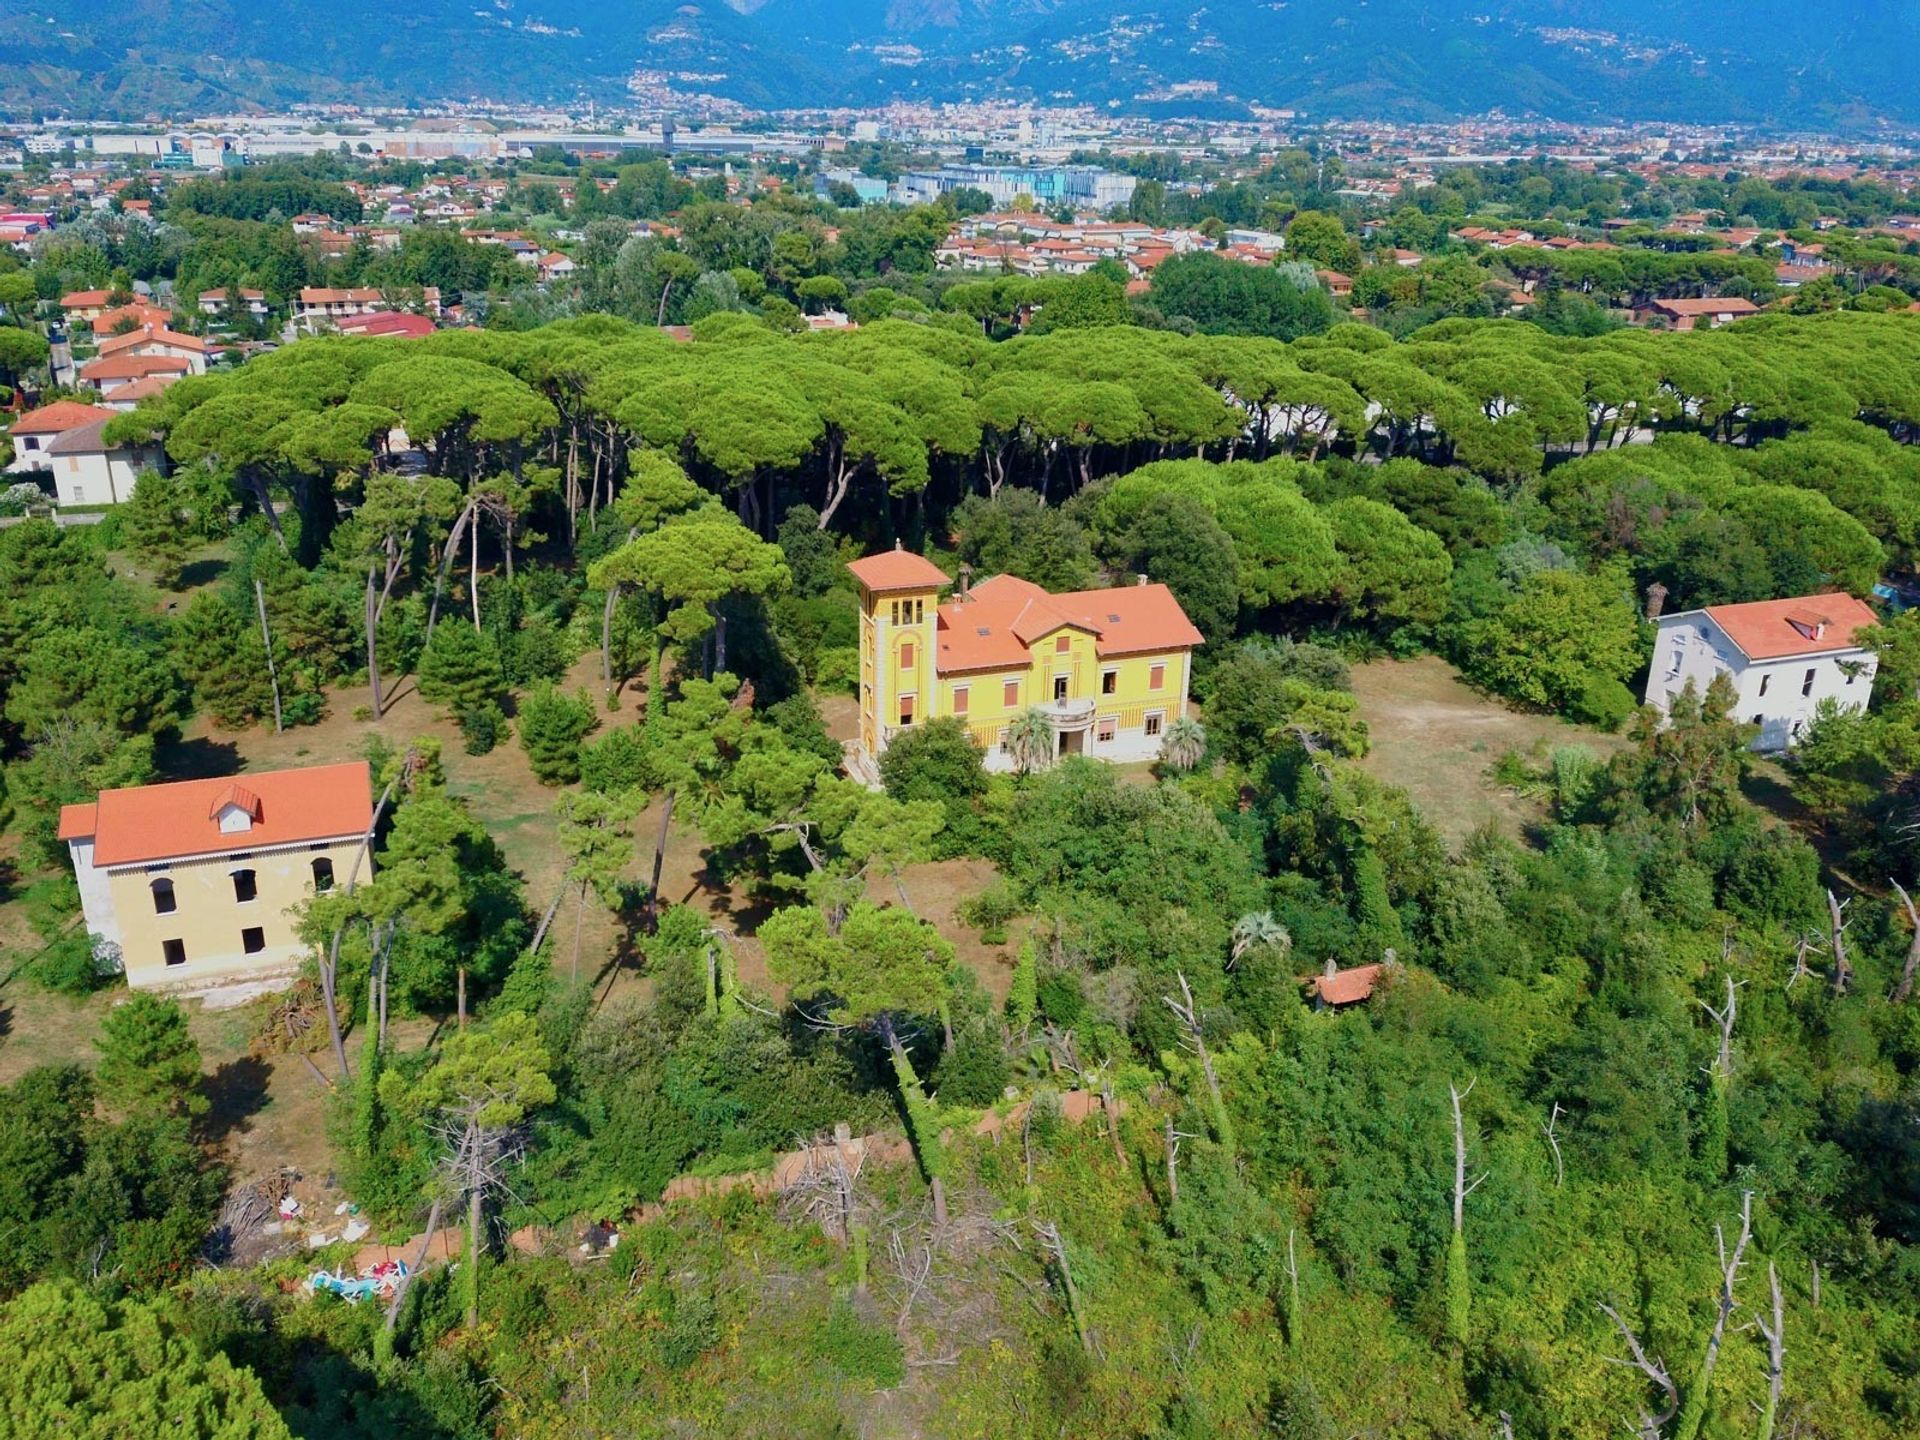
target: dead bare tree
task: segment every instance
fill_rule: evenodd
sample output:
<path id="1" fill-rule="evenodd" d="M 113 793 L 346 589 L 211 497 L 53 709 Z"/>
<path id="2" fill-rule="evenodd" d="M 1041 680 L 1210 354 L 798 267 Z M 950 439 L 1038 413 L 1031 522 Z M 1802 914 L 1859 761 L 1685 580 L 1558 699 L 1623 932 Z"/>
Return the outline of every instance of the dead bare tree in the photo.
<path id="1" fill-rule="evenodd" d="M 798 1146 L 806 1158 L 802 1173 L 785 1186 L 780 1199 L 787 1215 L 811 1221 L 843 1242 L 851 1244 L 857 1205 L 857 1184 L 864 1166 L 865 1150 L 852 1144 L 848 1127 L 840 1124 L 831 1138 L 819 1136 Z"/>
<path id="2" fill-rule="evenodd" d="M 1817 937 L 1810 933 L 1803 933 L 1796 942 L 1794 970 L 1788 980 L 1785 988 L 1790 991 L 1795 983 L 1810 974 L 1808 958 Z"/>
<path id="3" fill-rule="evenodd" d="M 1168 1117 L 1165 1122 L 1165 1158 L 1168 1187 L 1169 1208 L 1177 1204 L 1179 1197 L 1177 1171 L 1180 1141 L 1194 1137 L 1175 1128 L 1172 1118 Z"/>
<path id="4" fill-rule="evenodd" d="M 1761 1418 L 1756 1440 L 1771 1440 L 1783 1387 L 1785 1350 L 1784 1343 L 1784 1310 L 1781 1290 L 1776 1267 L 1769 1261 L 1768 1270 L 1771 1318 L 1757 1315 L 1751 1324 L 1768 1344 L 1768 1392 L 1765 1404 L 1760 1408 Z"/>
<path id="5" fill-rule="evenodd" d="M 1463 1121 L 1462 1104 L 1477 1083 L 1477 1076 L 1463 1091 L 1449 1084 L 1455 1147 L 1455 1172 L 1452 1209 L 1453 1232 L 1457 1236 L 1463 1234 L 1464 1199 L 1484 1182 L 1490 1172 L 1483 1172 L 1469 1183 L 1466 1178 L 1466 1144 Z"/>
<path id="6" fill-rule="evenodd" d="M 1722 1278 L 1715 1321 L 1709 1335 L 1706 1351 L 1692 1381 L 1688 1387 L 1675 1440 L 1695 1440 L 1704 1419 L 1712 1376 L 1717 1365 L 1728 1321 L 1736 1307 L 1735 1286 L 1751 1235 L 1751 1212 L 1752 1190 L 1742 1194 L 1741 1224 L 1739 1233 L 1731 1252 L 1727 1247 L 1723 1226 L 1715 1225 L 1715 1236 Z"/>
<path id="7" fill-rule="evenodd" d="M 1183 1045 L 1194 1053 L 1200 1061 L 1210 1096 L 1216 1140 L 1230 1152 L 1236 1149 L 1232 1128 L 1210 1053 L 1205 1046 L 1202 1023 L 1187 980 L 1183 972 L 1177 972 L 1182 998 L 1179 1002 L 1169 995 L 1162 999 L 1182 1025 Z"/>
<path id="8" fill-rule="evenodd" d="M 1848 922 L 1843 918 L 1843 912 L 1851 900 L 1843 902 L 1836 899 L 1830 887 L 1826 892 L 1830 924 L 1830 945 L 1834 963 L 1832 985 L 1836 995 L 1844 995 L 1851 984 L 1853 973 L 1846 956 L 1843 934 Z"/>
<path id="9" fill-rule="evenodd" d="M 1725 977 L 1725 1002 L 1722 1008 L 1716 1009 L 1703 1000 L 1697 1002 L 1715 1022 L 1720 1032 L 1720 1038 L 1716 1058 L 1707 1068 L 1707 1073 L 1722 1084 L 1729 1082 L 1733 1074 L 1732 1040 L 1736 1014 L 1736 983 L 1730 974 Z"/>
<path id="10" fill-rule="evenodd" d="M 1603 1303 L 1598 1308 L 1613 1321 L 1624 1338 L 1632 1358 L 1606 1357 L 1610 1363 L 1637 1369 L 1663 1393 L 1664 1407 L 1657 1415 L 1650 1408 L 1642 1410 L 1637 1423 L 1628 1427 L 1638 1440 L 1662 1440 L 1665 1427 L 1680 1410 L 1679 1391 L 1663 1359 L 1648 1356 L 1637 1336 L 1613 1307 Z"/>
<path id="11" fill-rule="evenodd" d="M 1556 1101 L 1552 1107 L 1548 1121 L 1543 1123 L 1542 1128 L 1553 1155 L 1556 1175 L 1555 1189 L 1562 1188 L 1564 1177 L 1563 1157 L 1556 1132 L 1557 1121 L 1563 1111 L 1561 1106 Z"/>
<path id="12" fill-rule="evenodd" d="M 1920 913 L 1906 890 L 1897 881 L 1888 880 L 1898 895 L 1906 913 L 1913 932 L 1900 979 L 1890 996 L 1890 1003 L 1900 1004 L 1909 1000 L 1915 985 L 1916 975 L 1920 973 Z"/>

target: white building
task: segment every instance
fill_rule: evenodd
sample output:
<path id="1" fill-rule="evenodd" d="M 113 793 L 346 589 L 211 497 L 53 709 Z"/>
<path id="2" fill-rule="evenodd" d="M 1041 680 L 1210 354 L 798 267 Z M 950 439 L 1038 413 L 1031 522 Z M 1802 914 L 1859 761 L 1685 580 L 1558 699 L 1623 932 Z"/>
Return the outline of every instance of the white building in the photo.
<path id="1" fill-rule="evenodd" d="M 1716 675 L 1726 674 L 1735 689 L 1734 719 L 1761 727 L 1754 750 L 1781 751 L 1796 743 L 1824 699 L 1849 709 L 1865 709 L 1877 667 L 1877 655 L 1858 644 L 1859 632 L 1878 623 L 1877 615 L 1861 601 L 1843 593 L 1703 608 L 1661 617 L 1645 702 L 1665 712 L 1690 681 L 1702 697 Z"/>

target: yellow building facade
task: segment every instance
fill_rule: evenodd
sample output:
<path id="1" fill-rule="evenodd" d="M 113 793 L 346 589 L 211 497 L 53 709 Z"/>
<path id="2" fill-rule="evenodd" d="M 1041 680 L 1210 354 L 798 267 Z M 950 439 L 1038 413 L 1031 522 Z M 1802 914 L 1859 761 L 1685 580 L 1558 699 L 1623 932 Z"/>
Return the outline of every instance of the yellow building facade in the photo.
<path id="1" fill-rule="evenodd" d="M 358 862 L 362 881 L 371 873 L 360 852 L 371 817 L 369 766 L 359 763 L 257 774 L 231 780 L 193 781 L 102 792 L 94 803 L 63 807 L 60 834 L 69 846 L 88 929 L 118 961 L 131 988 L 186 988 L 283 974 L 296 966 L 308 950 L 295 931 L 298 908 L 315 894 L 348 883 Z"/>
<path id="2" fill-rule="evenodd" d="M 860 586 L 860 714 L 857 764 L 869 770 L 897 734 L 934 718 L 962 720 L 985 753 L 988 769 L 1013 769 L 1005 734 L 1015 718 L 1034 708 L 1053 726 L 1056 759 L 1078 754 L 1111 761 L 1151 760 L 1158 755 L 1166 726 L 1187 711 L 1192 649 L 1204 642 L 1166 586 L 1151 583 L 1055 594 L 1008 575 L 973 585 L 964 570 L 951 598 L 941 601 L 949 577 L 925 558 L 898 550 L 854 562 L 850 567 Z"/>

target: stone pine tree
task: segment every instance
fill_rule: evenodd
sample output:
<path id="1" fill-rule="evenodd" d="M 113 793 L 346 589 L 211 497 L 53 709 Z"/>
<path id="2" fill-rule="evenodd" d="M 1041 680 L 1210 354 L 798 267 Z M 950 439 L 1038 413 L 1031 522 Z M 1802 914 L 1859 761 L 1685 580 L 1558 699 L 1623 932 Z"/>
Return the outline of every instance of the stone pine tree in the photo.
<path id="1" fill-rule="evenodd" d="M 579 888 L 572 958 L 572 978 L 578 979 L 580 946 L 589 891 L 611 909 L 619 903 L 619 878 L 634 855 L 629 827 L 637 811 L 636 797 L 630 794 L 608 795 L 590 791 L 564 794 L 556 805 L 559 846 L 568 860 L 565 881 Z"/>
<path id="2" fill-rule="evenodd" d="M 591 566 L 590 583 L 601 589 L 630 583 L 656 596 L 666 610 L 658 631 L 663 637 L 689 649 L 700 644 L 710 657 L 710 672 L 727 668 L 727 632 L 723 602 L 733 598 L 770 595 L 790 585 L 790 574 L 779 546 L 759 539 L 734 517 L 717 508 L 692 512 L 632 540 Z"/>
<path id="3" fill-rule="evenodd" d="M 830 933 L 823 913 L 811 907 L 790 907 L 775 913 L 759 930 L 772 978 L 789 986 L 795 1008 L 813 1024 L 872 1032 L 885 1044 L 905 1108 L 917 1159 L 932 1193 L 936 1224 L 946 1223 L 946 1161 L 937 1115 L 924 1092 L 901 1037 L 916 1018 L 937 1013 L 945 1003 L 946 977 L 954 963 L 954 950 L 933 926 L 901 910 L 863 903 L 851 907 L 837 934 Z"/>

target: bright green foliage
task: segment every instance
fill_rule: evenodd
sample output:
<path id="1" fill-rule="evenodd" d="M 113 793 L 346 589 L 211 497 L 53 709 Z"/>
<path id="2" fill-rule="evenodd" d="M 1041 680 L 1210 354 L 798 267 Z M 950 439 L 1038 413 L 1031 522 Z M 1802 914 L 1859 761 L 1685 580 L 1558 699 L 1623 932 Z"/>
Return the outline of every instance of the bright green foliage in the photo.
<path id="1" fill-rule="evenodd" d="M 1634 705 L 1623 684 L 1644 664 L 1645 649 L 1638 615 L 1617 570 L 1588 575 L 1562 570 L 1544 570 L 1531 575 L 1509 602 L 1486 620 L 1470 622 L 1459 640 L 1467 675 L 1494 691 L 1530 705 L 1565 711 L 1588 722 L 1622 721 Z"/>
<path id="2" fill-rule="evenodd" d="M 106 1302 L 71 1284 L 44 1284 L 30 1289 L 0 1309 L 0 1419 L 8 1431 L 22 1436 L 57 1434 L 79 1440 L 119 1440 L 130 1435 L 163 1435 L 188 1440 L 290 1440 L 290 1431 L 264 1395 L 255 1374 L 204 1345 L 175 1300 Z"/>
<path id="3" fill-rule="evenodd" d="M 1154 268 L 1150 302 L 1168 317 L 1185 317 L 1206 334 L 1268 337 L 1284 340 L 1325 332 L 1334 322 L 1334 310 L 1329 294 L 1316 283 L 1304 286 L 1272 267 L 1252 266 L 1204 251 L 1175 256 Z"/>
<path id="4" fill-rule="evenodd" d="M 112 1109 L 130 1112 L 152 1111 L 165 1114 L 204 1113 L 208 1102 L 200 1090 L 201 1058 L 199 1049 L 188 1030 L 186 1013 L 176 1000 L 160 998 L 147 991 L 135 991 L 122 1003 L 113 1008 L 102 1022 L 98 1079 L 103 1098 Z"/>
<path id="5" fill-rule="evenodd" d="M 517 729 L 534 775 L 545 785 L 571 784 L 581 779 L 580 744 L 597 722 L 597 711 L 590 697 L 583 691 L 570 698 L 549 683 L 533 688 L 518 704 Z"/>

